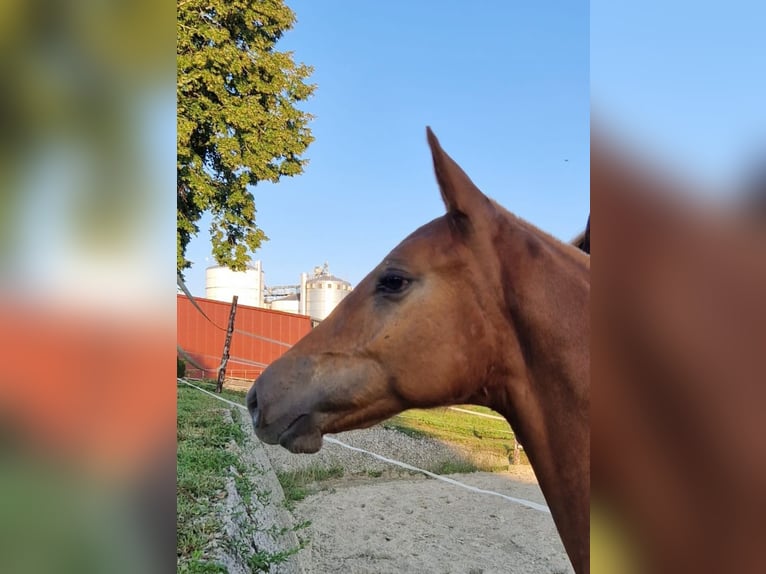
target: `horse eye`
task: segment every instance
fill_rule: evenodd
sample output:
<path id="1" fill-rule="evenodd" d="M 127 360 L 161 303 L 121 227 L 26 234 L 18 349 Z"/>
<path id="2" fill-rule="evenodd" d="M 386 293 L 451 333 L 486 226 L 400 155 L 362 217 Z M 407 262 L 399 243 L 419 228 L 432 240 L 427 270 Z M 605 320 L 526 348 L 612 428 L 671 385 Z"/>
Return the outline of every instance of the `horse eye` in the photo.
<path id="1" fill-rule="evenodd" d="M 399 275 L 391 274 L 382 277 L 379 281 L 377 286 L 379 291 L 386 293 L 397 293 L 401 292 L 409 286 L 410 280 Z"/>

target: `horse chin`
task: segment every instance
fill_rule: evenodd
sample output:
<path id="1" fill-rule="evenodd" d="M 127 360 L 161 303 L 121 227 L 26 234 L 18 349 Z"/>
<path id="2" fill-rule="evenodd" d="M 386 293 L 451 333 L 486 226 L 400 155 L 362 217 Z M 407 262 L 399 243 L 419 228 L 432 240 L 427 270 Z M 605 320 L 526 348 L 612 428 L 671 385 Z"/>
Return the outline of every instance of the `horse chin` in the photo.
<path id="1" fill-rule="evenodd" d="M 319 451 L 322 446 L 322 434 L 319 428 L 311 421 L 311 417 L 307 415 L 301 415 L 280 435 L 279 440 L 280 445 L 293 453 L 314 453 Z"/>

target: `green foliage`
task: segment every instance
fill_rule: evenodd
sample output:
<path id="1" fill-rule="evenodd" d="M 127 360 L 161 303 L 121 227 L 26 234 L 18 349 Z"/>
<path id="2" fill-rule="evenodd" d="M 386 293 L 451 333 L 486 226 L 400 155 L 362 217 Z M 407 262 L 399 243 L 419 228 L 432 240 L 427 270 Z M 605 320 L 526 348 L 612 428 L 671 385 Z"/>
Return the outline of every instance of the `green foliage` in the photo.
<path id="1" fill-rule="evenodd" d="M 184 360 L 179 357 L 177 357 L 177 378 L 181 378 L 185 377 L 186 373 L 186 363 Z"/>
<path id="2" fill-rule="evenodd" d="M 252 573 L 262 572 L 267 573 L 271 571 L 273 567 L 286 561 L 289 557 L 293 555 L 303 548 L 304 544 L 299 545 L 301 546 L 285 551 L 272 553 L 265 551 L 258 551 L 249 558 L 248 563 Z"/>
<path id="3" fill-rule="evenodd" d="M 217 262 L 237 270 L 245 269 L 251 254 L 267 237 L 257 225 L 254 197 L 247 187 L 263 181 L 277 182 L 281 177 L 301 174 L 307 161 L 301 157 L 313 139 L 307 124 L 313 117 L 296 106 L 313 94 L 315 86 L 306 82 L 313 68 L 293 62 L 292 53 L 276 51 L 275 44 L 295 22 L 295 14 L 280 0 L 177 0 L 177 267 L 180 272 L 191 265 L 184 255 L 189 241 L 199 230 L 197 223 L 204 212 L 210 211 L 213 217 L 211 227 L 212 250 Z"/>

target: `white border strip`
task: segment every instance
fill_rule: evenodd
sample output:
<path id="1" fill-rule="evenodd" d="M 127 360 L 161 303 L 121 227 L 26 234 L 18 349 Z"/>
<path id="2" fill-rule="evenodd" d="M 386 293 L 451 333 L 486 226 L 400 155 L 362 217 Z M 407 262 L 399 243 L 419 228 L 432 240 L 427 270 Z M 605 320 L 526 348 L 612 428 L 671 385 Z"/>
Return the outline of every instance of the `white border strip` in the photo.
<path id="1" fill-rule="evenodd" d="M 335 444 L 344 448 L 369 455 L 384 462 L 398 466 L 405 469 L 423 474 L 430 477 L 465 489 L 477 493 L 496 496 L 532 509 L 545 513 L 550 514 L 550 509 L 545 505 L 523 499 L 513 497 L 492 491 L 479 488 L 462 483 L 448 477 L 440 475 L 415 467 L 403 462 L 387 458 L 377 454 L 360 448 L 354 447 L 332 437 L 324 436 L 324 441 L 330 444 Z M 177 378 L 177 381 L 183 383 L 232 406 L 247 410 L 246 406 L 236 403 L 204 389 L 181 378 Z"/>
<path id="2" fill-rule="evenodd" d="M 450 410 L 456 411 L 482 417 L 491 419 L 495 420 L 499 420 L 507 423 L 506 419 L 502 417 L 474 411 L 451 406 L 446 408 Z"/>

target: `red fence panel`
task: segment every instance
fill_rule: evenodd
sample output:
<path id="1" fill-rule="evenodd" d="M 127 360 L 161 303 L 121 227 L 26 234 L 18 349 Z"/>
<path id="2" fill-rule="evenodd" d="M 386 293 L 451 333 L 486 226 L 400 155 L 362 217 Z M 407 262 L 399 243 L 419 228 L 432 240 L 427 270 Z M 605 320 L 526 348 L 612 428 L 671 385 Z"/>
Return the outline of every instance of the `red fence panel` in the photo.
<path id="1" fill-rule="evenodd" d="M 267 366 L 288 350 L 287 346 L 259 338 L 260 337 L 293 345 L 311 330 L 311 319 L 306 316 L 248 306 L 239 304 L 237 308 L 234 333 L 231 342 L 230 355 L 225 378 L 243 380 L 252 382 Z M 185 295 L 179 294 L 177 298 L 177 343 L 204 371 L 187 364 L 187 375 L 202 378 L 216 378 L 216 368 L 220 365 L 231 303 L 202 298 L 194 299 L 213 322 L 207 320 Z M 258 337 L 247 336 L 243 333 L 249 333 Z"/>

